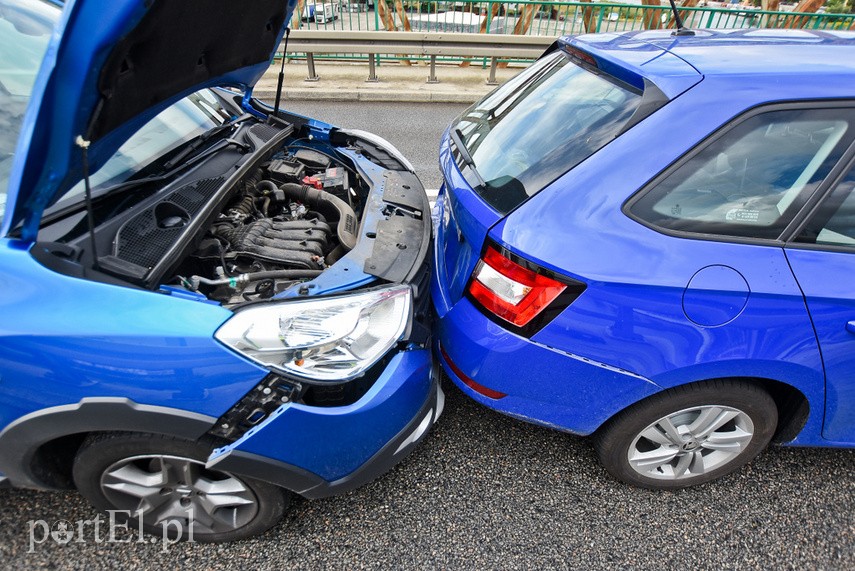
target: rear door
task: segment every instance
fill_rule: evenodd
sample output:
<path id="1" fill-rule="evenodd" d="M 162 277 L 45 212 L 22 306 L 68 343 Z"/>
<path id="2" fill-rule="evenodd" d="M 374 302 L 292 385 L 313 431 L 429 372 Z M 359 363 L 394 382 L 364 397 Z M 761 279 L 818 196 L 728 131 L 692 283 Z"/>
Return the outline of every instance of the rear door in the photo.
<path id="1" fill-rule="evenodd" d="M 813 211 L 805 225 L 786 249 L 786 255 L 804 294 L 820 346 L 826 377 L 826 409 L 822 435 L 828 440 L 843 443 L 855 443 L 855 161 L 851 161 L 831 190 Z"/>

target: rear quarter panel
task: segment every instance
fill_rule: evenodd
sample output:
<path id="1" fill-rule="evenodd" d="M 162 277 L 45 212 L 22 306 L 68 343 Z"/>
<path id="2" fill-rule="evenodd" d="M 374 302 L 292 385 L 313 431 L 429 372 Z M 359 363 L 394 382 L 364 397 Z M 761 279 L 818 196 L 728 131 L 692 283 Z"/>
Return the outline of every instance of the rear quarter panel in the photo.
<path id="1" fill-rule="evenodd" d="M 809 399 L 811 412 L 804 430 L 796 441 L 819 442 L 824 400 L 824 384 L 820 354 L 801 293 L 780 246 L 742 244 L 693 238 L 667 236 L 635 222 L 621 211 L 622 204 L 646 183 L 690 149 L 742 111 L 764 102 L 776 90 L 753 82 L 749 88 L 739 81 L 705 80 L 622 135 L 498 223 L 489 233 L 498 243 L 548 269 L 588 283 L 588 289 L 571 306 L 532 339 L 538 343 L 621 368 L 644 377 L 664 388 L 712 378 L 748 376 L 778 380 L 798 388 Z M 685 289 L 697 270 L 712 265 L 730 266 L 743 275 L 750 290 L 744 309 L 736 318 L 718 327 L 703 327 L 689 320 L 682 308 Z"/>

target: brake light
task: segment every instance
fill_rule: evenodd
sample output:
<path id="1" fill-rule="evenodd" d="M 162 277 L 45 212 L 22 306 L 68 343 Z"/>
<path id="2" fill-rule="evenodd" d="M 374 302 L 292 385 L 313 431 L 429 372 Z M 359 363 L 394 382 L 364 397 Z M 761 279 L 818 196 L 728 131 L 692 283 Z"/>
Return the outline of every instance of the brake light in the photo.
<path id="1" fill-rule="evenodd" d="M 525 326 L 562 293 L 568 285 L 535 272 L 516 263 L 503 255 L 490 245 L 474 270 L 468 292 L 487 310 L 504 320 L 518 327 Z"/>
<path id="2" fill-rule="evenodd" d="M 595 68 L 599 67 L 596 60 L 592 56 L 577 48 L 569 46 L 566 46 L 565 49 L 568 54 L 569 55 L 578 62 L 583 63 Z"/>

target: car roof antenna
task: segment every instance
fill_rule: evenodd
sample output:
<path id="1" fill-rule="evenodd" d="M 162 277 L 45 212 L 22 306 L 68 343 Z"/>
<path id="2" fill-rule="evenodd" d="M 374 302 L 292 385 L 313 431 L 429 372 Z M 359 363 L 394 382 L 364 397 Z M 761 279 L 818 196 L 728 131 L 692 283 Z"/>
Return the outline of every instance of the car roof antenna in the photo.
<path id="1" fill-rule="evenodd" d="M 685 27 L 676 5 L 675 0 L 669 0 L 673 12 L 676 29 L 670 35 L 677 36 L 694 36 L 695 32 L 690 29 Z"/>
<path id="2" fill-rule="evenodd" d="M 87 214 L 87 222 L 93 260 L 93 267 L 96 271 L 100 270 L 98 259 L 97 247 L 95 233 L 94 213 L 91 194 L 91 189 L 89 177 L 89 170 L 88 149 L 90 145 L 90 141 L 85 139 L 79 134 L 75 140 L 75 144 L 82 149 L 82 162 L 83 176 L 85 188 L 85 203 Z"/>
<path id="3" fill-rule="evenodd" d="M 279 121 L 278 112 L 279 114 L 280 103 L 284 79 L 284 66 L 285 64 L 289 38 L 291 29 L 290 26 L 285 28 L 285 40 L 283 48 L 281 65 L 279 74 L 278 75 L 278 80 L 273 113 L 270 117 Z"/>

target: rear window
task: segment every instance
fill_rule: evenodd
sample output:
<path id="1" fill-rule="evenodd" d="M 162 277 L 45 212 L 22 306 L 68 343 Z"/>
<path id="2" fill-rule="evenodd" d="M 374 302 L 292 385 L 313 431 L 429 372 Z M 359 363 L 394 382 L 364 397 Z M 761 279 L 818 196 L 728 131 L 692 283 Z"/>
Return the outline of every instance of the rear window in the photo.
<path id="1" fill-rule="evenodd" d="M 563 51 L 558 51 L 542 58 L 522 73 L 467 110 L 452 127 L 453 150 L 457 164 L 469 184 L 484 200 L 504 215 L 617 137 L 641 102 L 641 92 L 625 83 L 577 64 Z"/>

